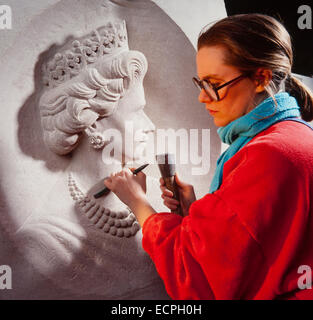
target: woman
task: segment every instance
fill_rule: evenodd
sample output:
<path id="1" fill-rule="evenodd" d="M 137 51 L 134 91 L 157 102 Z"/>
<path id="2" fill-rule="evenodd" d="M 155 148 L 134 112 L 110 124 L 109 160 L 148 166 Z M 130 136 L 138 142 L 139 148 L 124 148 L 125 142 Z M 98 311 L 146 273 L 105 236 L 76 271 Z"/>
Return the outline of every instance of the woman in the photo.
<path id="1" fill-rule="evenodd" d="M 197 66 L 199 79 L 193 79 L 201 90 L 199 99 L 213 117 L 222 141 L 231 145 L 219 158 L 209 193 L 199 200 L 195 199 L 193 187 L 183 182 L 176 175 L 176 181 L 180 188 L 180 199 L 184 217 L 170 213 L 155 214 L 142 189 L 144 175 L 133 176 L 126 169 L 104 181 L 133 211 L 143 229 L 143 246 L 153 260 L 170 296 L 175 299 L 303 299 L 313 297 L 313 289 L 301 290 L 298 284 L 299 277 L 298 268 L 304 265 L 313 267 L 313 254 L 311 248 L 313 237 L 313 131 L 305 122 L 299 124 L 300 118 L 310 122 L 313 118 L 313 96 L 304 85 L 291 75 L 292 52 L 289 34 L 279 22 L 268 16 L 257 14 L 246 14 L 225 18 L 200 34 L 198 41 Z M 161 179 L 164 202 L 171 210 L 179 205 Z"/>

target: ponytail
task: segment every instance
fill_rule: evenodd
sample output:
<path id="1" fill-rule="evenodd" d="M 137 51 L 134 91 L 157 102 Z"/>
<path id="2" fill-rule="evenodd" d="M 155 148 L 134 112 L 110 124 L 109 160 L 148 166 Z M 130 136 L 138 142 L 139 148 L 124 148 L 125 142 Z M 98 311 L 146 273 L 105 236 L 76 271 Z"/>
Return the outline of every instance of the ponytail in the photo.
<path id="1" fill-rule="evenodd" d="M 293 97 L 295 97 L 300 107 L 300 110 L 302 119 L 309 122 L 313 120 L 313 94 L 307 86 L 302 82 L 295 77 L 291 75 L 286 79 L 285 85 L 286 87 L 286 91 L 290 93 Z"/>

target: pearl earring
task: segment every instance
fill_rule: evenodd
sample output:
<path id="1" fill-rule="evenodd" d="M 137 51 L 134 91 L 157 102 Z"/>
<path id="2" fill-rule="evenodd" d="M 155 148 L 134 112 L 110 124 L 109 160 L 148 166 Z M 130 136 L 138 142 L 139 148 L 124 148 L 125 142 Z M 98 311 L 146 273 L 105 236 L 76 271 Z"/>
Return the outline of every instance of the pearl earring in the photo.
<path id="1" fill-rule="evenodd" d="M 94 149 L 99 150 L 103 148 L 106 144 L 107 142 L 103 134 L 99 132 L 97 132 L 93 127 L 89 127 L 85 129 L 85 131 L 88 137 L 88 140 L 90 144 Z"/>

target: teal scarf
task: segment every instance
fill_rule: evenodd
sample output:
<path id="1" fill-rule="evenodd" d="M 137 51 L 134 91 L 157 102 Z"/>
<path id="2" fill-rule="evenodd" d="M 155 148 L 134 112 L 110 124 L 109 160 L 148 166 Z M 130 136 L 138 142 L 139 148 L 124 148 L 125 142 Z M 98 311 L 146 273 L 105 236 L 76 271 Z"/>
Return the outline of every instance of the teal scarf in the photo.
<path id="1" fill-rule="evenodd" d="M 293 117 L 299 117 L 300 115 L 299 107 L 295 98 L 291 96 L 286 92 L 282 92 L 275 95 L 278 106 L 276 107 L 272 97 L 266 99 L 250 112 L 239 118 L 234 120 L 224 127 L 222 127 L 217 130 L 218 134 L 223 142 L 229 144 L 228 149 L 218 158 L 216 170 L 210 187 L 210 194 L 217 190 L 218 190 L 222 182 L 224 164 L 243 147 L 257 135 L 257 134 L 266 129 L 276 122 Z"/>

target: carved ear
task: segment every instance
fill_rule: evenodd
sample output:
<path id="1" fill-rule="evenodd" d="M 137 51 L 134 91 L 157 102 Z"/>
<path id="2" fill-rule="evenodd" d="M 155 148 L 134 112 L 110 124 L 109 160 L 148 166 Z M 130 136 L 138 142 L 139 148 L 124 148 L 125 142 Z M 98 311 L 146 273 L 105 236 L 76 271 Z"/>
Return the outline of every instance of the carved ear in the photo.
<path id="1" fill-rule="evenodd" d="M 256 86 L 256 93 L 259 93 L 264 91 L 266 86 L 267 86 L 272 79 L 272 71 L 269 69 L 267 69 L 259 68 L 255 74 L 254 78 L 254 82 Z"/>

